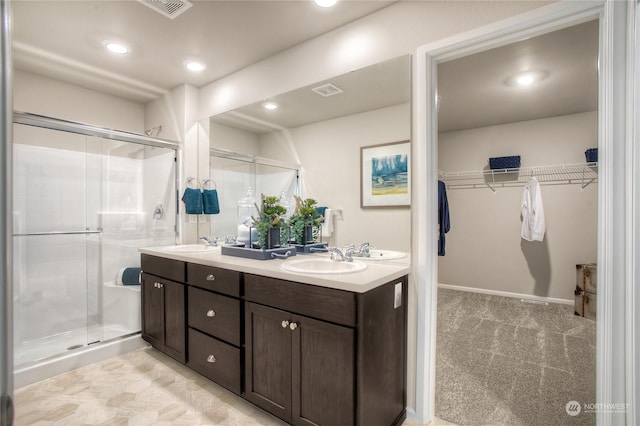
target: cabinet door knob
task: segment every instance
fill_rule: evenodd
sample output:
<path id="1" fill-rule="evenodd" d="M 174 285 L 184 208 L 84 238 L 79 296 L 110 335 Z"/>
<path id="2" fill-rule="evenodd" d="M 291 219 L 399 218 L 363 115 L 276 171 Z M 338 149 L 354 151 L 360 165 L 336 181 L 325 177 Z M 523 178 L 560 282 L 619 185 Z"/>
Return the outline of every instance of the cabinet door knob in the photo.
<path id="1" fill-rule="evenodd" d="M 215 281 L 215 276 L 213 274 L 209 274 L 208 276 L 207 274 L 206 280 L 209 281 Z"/>
<path id="2" fill-rule="evenodd" d="M 215 317 L 216 314 L 214 310 L 208 310 L 206 314 L 207 317 Z"/>
<path id="3" fill-rule="evenodd" d="M 207 357 L 207 362 L 210 363 L 215 363 L 216 361 L 215 355 L 211 354 Z"/>
<path id="4" fill-rule="evenodd" d="M 289 325 L 289 321 L 283 320 L 281 324 L 282 328 L 287 328 Z"/>
<path id="5" fill-rule="evenodd" d="M 289 327 L 292 331 L 296 329 L 298 327 L 297 323 L 293 322 L 291 323 L 290 323 Z"/>
<path id="6" fill-rule="evenodd" d="M 154 285 L 155 288 L 161 288 L 164 286 L 161 283 L 155 282 Z"/>

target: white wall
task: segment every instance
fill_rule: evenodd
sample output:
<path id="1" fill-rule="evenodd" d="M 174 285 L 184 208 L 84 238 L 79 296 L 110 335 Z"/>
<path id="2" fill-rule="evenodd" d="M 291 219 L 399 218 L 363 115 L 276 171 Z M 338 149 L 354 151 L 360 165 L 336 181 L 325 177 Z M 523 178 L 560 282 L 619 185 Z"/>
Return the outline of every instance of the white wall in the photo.
<path id="1" fill-rule="evenodd" d="M 16 69 L 14 74 L 13 97 L 14 109 L 20 111 L 89 124 L 101 127 L 138 133 L 144 133 L 144 108 L 142 104 L 37 75 Z"/>
<path id="2" fill-rule="evenodd" d="M 210 125 L 210 147 L 213 148 L 229 150 L 244 154 L 257 156 L 260 155 L 259 136 L 256 134 L 240 129 L 232 127 L 219 123 L 212 122 Z"/>
<path id="3" fill-rule="evenodd" d="M 400 141 L 410 140 L 410 104 L 405 104 L 303 126 L 298 128 L 270 133 L 262 138 L 260 156 L 302 164 L 302 197 L 315 199 L 319 205 L 343 210 L 343 219 L 334 221 L 334 234 L 329 241 L 332 245 L 341 246 L 351 243 L 370 242 L 374 247 L 409 252 L 411 247 L 410 208 L 361 209 L 360 204 L 360 147 Z"/>
<path id="4" fill-rule="evenodd" d="M 495 193 L 488 188 L 462 189 L 453 187 L 447 191 L 451 218 L 451 230 L 446 236 L 446 255 L 439 258 L 439 282 L 445 284 L 571 300 L 575 286 L 575 264 L 596 262 L 597 184 L 592 184 L 583 189 L 580 184 L 553 185 L 542 183 L 541 190 L 546 222 L 546 233 L 543 242 L 528 242 L 520 238 L 521 221 L 520 214 L 523 186 L 503 188 L 497 187 Z M 523 167 L 585 162 L 584 150 L 597 146 L 597 112 L 592 112 L 439 134 L 439 169 L 447 172 L 485 169 L 489 157 L 512 155 L 521 155 Z"/>

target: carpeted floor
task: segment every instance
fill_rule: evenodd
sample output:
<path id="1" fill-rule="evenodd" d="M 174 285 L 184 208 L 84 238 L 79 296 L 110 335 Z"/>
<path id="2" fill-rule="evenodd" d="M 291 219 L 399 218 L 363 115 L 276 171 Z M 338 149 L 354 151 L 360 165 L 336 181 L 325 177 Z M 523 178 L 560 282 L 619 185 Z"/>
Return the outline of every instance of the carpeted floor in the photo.
<path id="1" fill-rule="evenodd" d="M 568 415 L 566 407 L 571 400 L 582 405 L 595 403 L 596 334 L 594 321 L 574 316 L 573 306 L 553 304 L 547 306 L 525 303 L 518 299 L 444 289 L 438 289 L 438 311 L 436 371 L 436 417 L 460 425 L 595 425 L 595 413 L 585 410 L 574 416 Z"/>

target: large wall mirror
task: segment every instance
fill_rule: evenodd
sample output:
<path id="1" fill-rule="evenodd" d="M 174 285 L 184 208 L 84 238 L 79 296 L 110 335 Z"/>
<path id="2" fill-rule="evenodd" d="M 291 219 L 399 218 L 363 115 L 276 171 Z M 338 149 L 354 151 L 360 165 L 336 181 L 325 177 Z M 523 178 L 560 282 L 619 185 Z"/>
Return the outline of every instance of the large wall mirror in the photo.
<path id="1" fill-rule="evenodd" d="M 361 167 L 360 151 L 362 147 L 411 140 L 410 114 L 411 72 L 411 57 L 407 55 L 357 70 L 236 109 L 210 118 L 210 174 L 219 188 L 221 214 L 211 217 L 208 232 L 200 230 L 199 234 L 221 236 L 233 233 L 236 225 L 236 206 L 250 185 L 254 190 L 255 198 L 259 200 L 260 194 L 279 196 L 284 192 L 291 200 L 294 194 L 317 200 L 318 205 L 330 209 L 332 226 L 323 234 L 323 240 L 337 246 L 366 241 L 379 248 L 410 252 L 410 209 L 406 207 L 378 209 L 362 209 L 360 205 Z"/>

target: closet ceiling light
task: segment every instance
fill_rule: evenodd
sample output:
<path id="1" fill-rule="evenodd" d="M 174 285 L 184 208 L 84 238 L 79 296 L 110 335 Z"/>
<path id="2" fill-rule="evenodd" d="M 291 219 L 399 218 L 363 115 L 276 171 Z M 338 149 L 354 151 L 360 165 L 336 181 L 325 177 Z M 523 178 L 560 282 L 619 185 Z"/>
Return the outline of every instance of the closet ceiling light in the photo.
<path id="1" fill-rule="evenodd" d="M 203 64 L 198 62 L 193 61 L 189 61 L 185 63 L 185 65 L 190 71 L 197 72 L 202 71 L 207 67 Z"/>
<path id="2" fill-rule="evenodd" d="M 106 49 L 113 53 L 120 54 L 125 54 L 129 52 L 129 48 L 123 44 L 111 41 L 106 41 L 105 40 L 104 45 Z"/>
<path id="3" fill-rule="evenodd" d="M 315 4 L 319 6 L 319 7 L 328 8 L 334 6 L 337 2 L 337 0 L 314 0 Z"/>
<path id="4" fill-rule="evenodd" d="M 265 102 L 262 107 L 268 110 L 275 110 L 279 107 L 277 103 L 273 102 Z"/>
<path id="5" fill-rule="evenodd" d="M 521 86 L 527 86 L 533 83 L 535 80 L 534 76 L 530 74 L 523 74 L 525 75 L 518 76 L 516 79 L 516 83 Z"/>
<path id="6" fill-rule="evenodd" d="M 509 78 L 504 82 L 506 85 L 520 87 L 526 87 L 539 82 L 543 80 L 548 77 L 549 73 L 547 71 L 539 70 L 535 70 L 533 71 L 529 71 L 522 73 L 517 74 Z"/>

